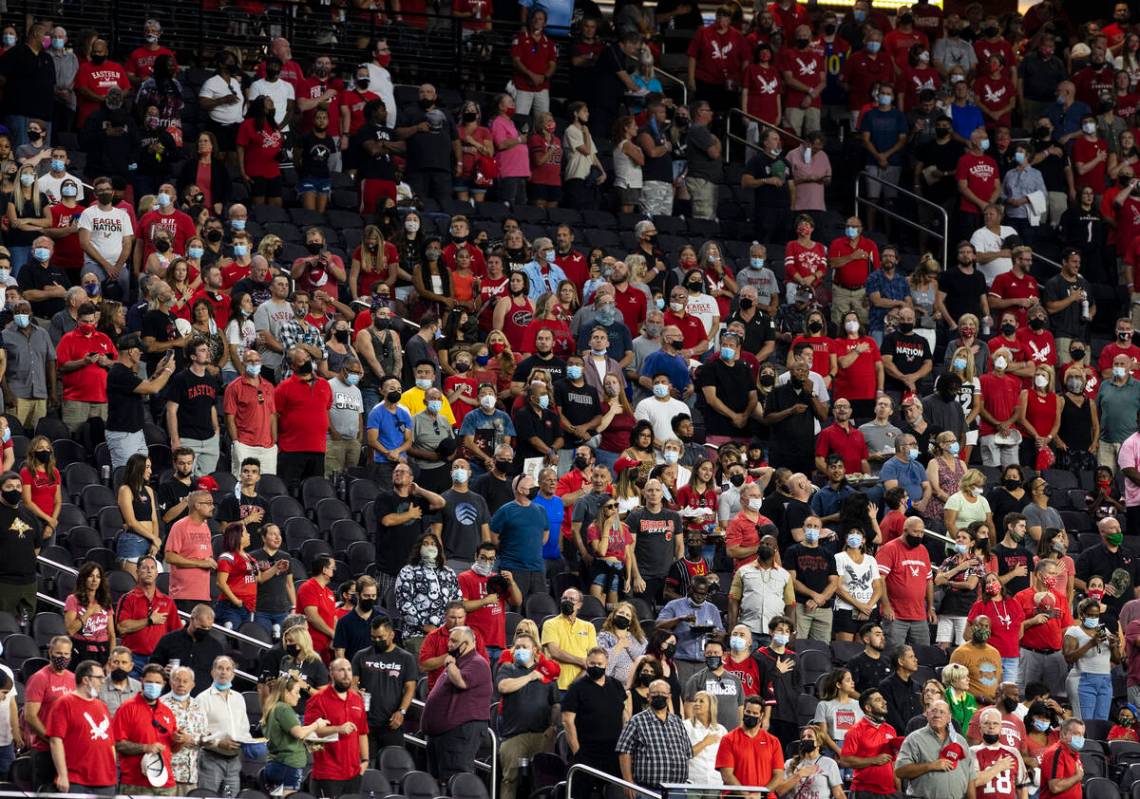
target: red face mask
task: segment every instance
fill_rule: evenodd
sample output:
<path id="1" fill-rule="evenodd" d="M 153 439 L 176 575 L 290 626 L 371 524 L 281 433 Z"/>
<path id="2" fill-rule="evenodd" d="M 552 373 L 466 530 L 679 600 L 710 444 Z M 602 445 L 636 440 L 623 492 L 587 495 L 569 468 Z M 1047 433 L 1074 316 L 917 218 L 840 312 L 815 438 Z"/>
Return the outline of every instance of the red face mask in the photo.
<path id="1" fill-rule="evenodd" d="M 88 323 L 80 323 L 77 327 L 77 331 L 84 336 L 88 336 L 95 332 L 95 325 Z"/>
<path id="2" fill-rule="evenodd" d="M 1089 598 L 1097 600 L 1098 602 L 1102 600 L 1105 593 L 1105 589 L 1089 589 L 1087 593 Z"/>
<path id="3" fill-rule="evenodd" d="M 1056 585 L 1057 579 L 1056 577 L 1042 577 L 1042 582 L 1045 587 L 1049 589 L 1053 589 Z"/>
<path id="4" fill-rule="evenodd" d="M 498 355 L 505 351 L 506 345 L 502 342 L 495 342 L 490 345 L 491 352 Z"/>
<path id="5" fill-rule="evenodd" d="M 687 267 L 696 264 L 696 259 L 691 256 L 686 256 L 681 259 L 681 264 Z"/>
<path id="6" fill-rule="evenodd" d="M 999 595 L 1001 591 L 1001 587 L 999 583 L 991 582 L 987 584 L 985 590 L 986 594 L 990 596 L 995 596 Z"/>
<path id="7" fill-rule="evenodd" d="M 378 64 L 382 67 L 387 68 L 390 63 L 392 58 L 391 53 L 385 53 L 378 56 L 376 60 Z"/>

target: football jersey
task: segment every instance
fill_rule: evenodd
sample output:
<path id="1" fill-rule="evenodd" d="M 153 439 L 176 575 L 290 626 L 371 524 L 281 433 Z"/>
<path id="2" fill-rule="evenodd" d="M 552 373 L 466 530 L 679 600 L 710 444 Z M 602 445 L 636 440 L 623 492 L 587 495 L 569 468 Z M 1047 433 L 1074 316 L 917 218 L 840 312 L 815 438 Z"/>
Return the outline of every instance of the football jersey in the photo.
<path id="1" fill-rule="evenodd" d="M 1017 799 L 1017 786 L 1028 782 L 1023 761 L 1018 751 L 1001 744 L 991 747 L 983 744 L 971 747 L 976 756 L 978 774 L 985 770 L 1004 757 L 1009 757 L 1016 765 L 993 776 L 981 789 L 976 791 L 976 799 Z"/>

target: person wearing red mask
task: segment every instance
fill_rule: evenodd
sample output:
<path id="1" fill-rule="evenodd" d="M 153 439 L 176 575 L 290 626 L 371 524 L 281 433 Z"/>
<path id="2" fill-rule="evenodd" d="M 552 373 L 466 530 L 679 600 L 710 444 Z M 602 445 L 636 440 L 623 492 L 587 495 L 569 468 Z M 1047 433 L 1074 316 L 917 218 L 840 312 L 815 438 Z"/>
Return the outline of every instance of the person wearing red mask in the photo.
<path id="1" fill-rule="evenodd" d="M 1013 599 L 1020 605 L 1025 620 L 1020 644 L 1019 683 L 1043 682 L 1053 696 L 1065 692 L 1065 679 L 1069 669 L 1062 652 L 1062 632 L 1074 624 L 1066 597 L 1056 590 L 1058 562 L 1042 558 L 1035 566 L 1031 585 L 1016 594 Z"/>
<path id="2" fill-rule="evenodd" d="M 1017 91 L 1009 76 L 1009 70 L 1005 69 L 1001 56 L 995 52 L 990 57 L 974 82 L 973 89 L 984 118 L 987 129 L 1010 125 L 1012 112 L 1017 102 Z"/>
<path id="3" fill-rule="evenodd" d="M 968 641 L 972 636 L 972 624 L 980 616 L 989 617 L 991 635 L 988 643 L 997 650 L 1002 662 L 1002 681 L 1016 683 L 1018 679 L 1021 627 L 1025 617 L 1021 604 L 1012 597 L 1008 596 L 996 571 L 986 573 L 982 583 L 982 595 L 971 607 L 967 615 L 967 626 L 962 636 Z"/>
<path id="4" fill-rule="evenodd" d="M 805 286 L 817 292 L 828 270 L 828 258 L 823 243 L 813 241 L 814 222 L 808 214 L 798 216 L 795 222 L 797 238 L 786 245 L 784 265 L 787 282 L 787 303 L 794 302 L 794 292 L 798 286 Z"/>

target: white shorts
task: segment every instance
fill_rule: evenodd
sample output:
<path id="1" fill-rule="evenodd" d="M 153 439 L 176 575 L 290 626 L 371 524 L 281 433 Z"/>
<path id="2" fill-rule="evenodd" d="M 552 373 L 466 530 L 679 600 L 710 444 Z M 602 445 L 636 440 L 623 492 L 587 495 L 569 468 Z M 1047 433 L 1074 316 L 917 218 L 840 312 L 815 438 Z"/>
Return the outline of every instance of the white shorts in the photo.
<path id="1" fill-rule="evenodd" d="M 938 620 L 935 643 L 951 643 L 955 645 L 961 645 L 963 642 L 963 636 L 967 621 L 966 617 L 956 616 L 947 616 L 939 615 Z"/>

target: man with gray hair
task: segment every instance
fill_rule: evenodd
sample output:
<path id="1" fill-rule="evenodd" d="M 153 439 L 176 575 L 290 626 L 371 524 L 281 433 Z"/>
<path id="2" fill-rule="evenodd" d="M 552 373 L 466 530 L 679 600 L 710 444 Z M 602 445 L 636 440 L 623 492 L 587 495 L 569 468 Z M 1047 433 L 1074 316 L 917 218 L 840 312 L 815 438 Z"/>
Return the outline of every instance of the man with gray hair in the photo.
<path id="1" fill-rule="evenodd" d="M 209 604 L 199 603 L 191 610 L 189 620 L 184 628 L 173 630 L 162 637 L 149 657 L 148 662 L 166 665 L 176 661 L 194 671 L 195 696 L 211 685 L 211 672 L 216 658 L 224 654 L 223 643 L 211 634 L 215 621 L 215 612 Z"/>
<path id="2" fill-rule="evenodd" d="M 294 319 L 294 307 L 289 301 L 290 283 L 289 278 L 283 275 L 278 275 L 272 278 L 270 285 L 270 299 L 257 307 L 253 317 L 253 321 L 257 334 L 257 348 L 262 357 L 263 370 L 271 382 L 280 382 L 278 372 L 284 365 L 285 348 L 282 342 L 282 328 Z"/>
<path id="3" fill-rule="evenodd" d="M 632 340 L 633 362 L 624 370 L 627 381 L 634 383 L 634 402 L 651 396 L 651 376 L 646 376 L 647 387 L 641 382 L 642 368 L 647 359 L 655 353 L 663 351 L 664 318 L 662 311 L 654 307 L 646 312 L 645 320 L 641 328 L 641 334 Z"/>
<path id="4" fill-rule="evenodd" d="M 346 473 L 359 462 L 364 435 L 365 416 L 362 393 L 358 385 L 364 374 L 363 367 L 358 359 L 350 355 L 343 359 L 339 370 L 328 382 L 332 395 L 332 405 L 329 411 L 328 438 L 324 469 L 326 478 L 330 478 L 336 473 Z"/>
<path id="5" fill-rule="evenodd" d="M 433 386 L 424 391 L 425 403 L 424 411 L 413 416 L 412 425 L 413 440 L 409 453 L 418 483 L 428 490 L 438 493 L 445 492 L 450 484 L 448 464 L 450 458 L 454 456 L 457 442 L 454 429 L 441 414 L 443 407 L 443 394 L 439 388 Z"/>
<path id="6" fill-rule="evenodd" d="M 975 726 L 975 719 L 980 735 L 981 743 L 971 747 L 977 763 L 978 776 L 975 785 L 987 785 L 996 780 L 998 785 L 1017 787 L 1016 799 L 1026 799 L 1028 792 L 1028 778 L 1025 764 L 1016 745 L 1009 742 L 1002 742 L 1003 724 L 1002 712 L 996 707 L 988 706 L 976 713 L 970 727 Z"/>
<path id="7" fill-rule="evenodd" d="M 171 755 L 171 769 L 176 784 L 175 793 L 183 797 L 198 786 L 198 764 L 202 745 L 201 741 L 207 730 L 206 716 L 192 696 L 195 692 L 196 678 L 193 669 L 180 665 L 171 669 L 169 676 L 170 690 L 158 700 L 168 707 L 173 713 L 178 732 L 190 739 Z"/>
<path id="8" fill-rule="evenodd" d="M 475 634 L 468 626 L 457 626 L 449 632 L 448 653 L 444 659 L 444 669 L 424 706 L 420 727 L 428 739 L 428 769 L 438 780 L 445 781 L 455 774 L 468 771 L 481 743 L 488 721 L 492 690 L 491 672 L 488 663 L 476 650 Z"/>
<path id="9" fill-rule="evenodd" d="M 13 307 L 13 321 L 2 331 L 2 342 L 6 357 L 6 367 L 4 377 L 5 401 L 15 400 L 14 406 L 7 408 L 29 432 L 35 429 L 38 421 L 46 415 L 49 404 L 53 406 L 57 404 L 56 381 L 56 349 L 48 333 L 31 317 L 31 305 L 25 300 L 18 300 Z"/>
<path id="10" fill-rule="evenodd" d="M 155 62 L 159 56 L 166 55 L 171 59 L 171 66 L 176 70 L 175 54 L 170 50 L 159 43 L 162 33 L 162 25 L 158 19 L 150 18 L 145 21 L 143 31 L 143 44 L 131 52 L 125 65 L 126 73 L 132 85 L 136 86 L 152 76 Z M 57 88 L 59 87 L 57 68 Z"/>
<path id="11" fill-rule="evenodd" d="M 209 677 L 210 685 L 197 696 L 198 705 L 206 716 L 207 728 L 200 759 L 198 788 L 206 790 L 217 796 L 236 796 L 240 788 L 241 766 L 242 762 L 240 741 L 248 740 L 250 724 L 243 695 L 232 687 L 236 669 L 233 659 L 223 655 L 214 659 Z"/>
<path id="12" fill-rule="evenodd" d="M 49 329 L 53 345 L 57 345 L 64 334 L 75 330 L 78 325 L 78 308 L 88 300 L 86 291 L 81 286 L 73 286 L 67 290 L 65 297 L 65 308 L 52 316 Z"/>
<path id="13" fill-rule="evenodd" d="M 190 611 L 199 603 L 211 603 L 211 574 L 218 566 L 213 557 L 212 538 L 207 522 L 214 514 L 214 499 L 208 491 L 196 490 L 187 495 L 187 515 L 172 525 L 165 546 L 165 560 L 170 572 L 170 591 L 177 607 L 184 611 Z"/>
<path id="14" fill-rule="evenodd" d="M 927 725 L 907 736 L 904 740 L 895 763 L 895 777 L 909 781 L 909 795 L 932 799 L 972 799 L 975 793 L 975 782 L 978 766 L 974 753 L 965 738 L 954 729 L 950 722 L 950 711 L 947 703 L 940 699 L 933 702 L 926 710 Z"/>
<path id="15" fill-rule="evenodd" d="M 558 284 L 567 279 L 565 273 L 556 262 L 556 252 L 552 240 L 546 237 L 538 237 L 532 242 L 533 259 L 522 267 L 522 271 L 526 274 L 529 280 L 529 298 L 534 302 L 544 293 L 557 294 Z"/>

